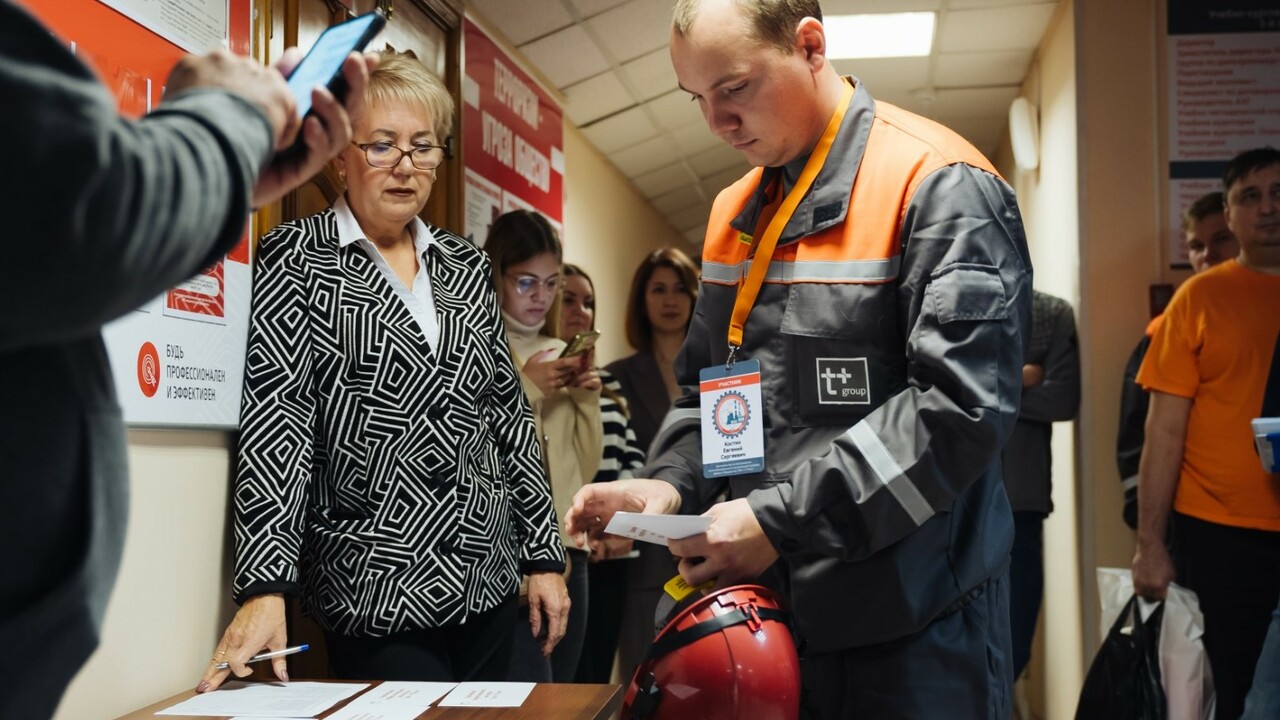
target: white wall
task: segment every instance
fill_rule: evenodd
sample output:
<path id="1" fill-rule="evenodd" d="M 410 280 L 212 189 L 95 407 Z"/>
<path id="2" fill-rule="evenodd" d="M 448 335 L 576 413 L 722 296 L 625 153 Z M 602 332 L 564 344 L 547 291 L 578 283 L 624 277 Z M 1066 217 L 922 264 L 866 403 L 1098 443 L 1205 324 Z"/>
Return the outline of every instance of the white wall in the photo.
<path id="1" fill-rule="evenodd" d="M 100 647 L 69 687 L 55 720 L 91 720 L 117 717 L 197 684 L 232 609 L 229 599 L 227 544 L 229 443 L 227 432 L 130 431 L 129 454 L 131 485 L 130 516 L 122 565 L 108 609 Z"/>
<path id="2" fill-rule="evenodd" d="M 602 331 L 596 359 L 601 366 L 633 352 L 626 342 L 624 320 L 626 301 L 633 273 L 640 261 L 652 251 L 667 245 L 678 247 L 697 259 L 699 250 L 690 247 L 681 235 L 650 206 L 623 175 L 596 150 L 577 129 L 566 123 L 564 149 L 567 167 L 564 224 L 566 260 L 581 266 L 594 280 L 597 297 L 597 328 Z"/>
<path id="3" fill-rule="evenodd" d="M 1036 289 L 1064 298 L 1075 308 L 1078 322 L 1081 314 L 1077 188 L 1077 110 L 1074 2 L 1063 0 L 1038 49 L 1021 93 L 1039 109 L 1040 139 L 1040 166 L 1034 171 L 1014 171 L 1010 162 L 1006 177 L 1013 181 L 1026 226 Z M 1037 634 L 1038 656 L 1032 667 L 1033 709 L 1047 718 L 1071 718 L 1074 712 L 1082 677 L 1083 655 L 1080 625 L 1081 616 L 1077 526 L 1078 518 L 1075 422 L 1054 423 L 1052 444 L 1053 512 L 1044 525 L 1045 582 L 1042 622 Z"/>

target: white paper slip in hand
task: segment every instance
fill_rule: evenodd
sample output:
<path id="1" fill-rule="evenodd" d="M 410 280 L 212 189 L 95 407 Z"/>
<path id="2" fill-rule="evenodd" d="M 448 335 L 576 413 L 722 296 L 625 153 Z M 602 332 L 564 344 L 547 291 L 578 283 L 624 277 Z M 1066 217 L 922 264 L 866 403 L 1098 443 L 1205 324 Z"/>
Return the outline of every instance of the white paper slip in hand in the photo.
<path id="1" fill-rule="evenodd" d="M 711 518 L 703 516 L 652 514 L 623 512 L 617 512 L 604 529 L 607 533 L 665 546 L 668 539 L 681 539 L 704 533 L 711 524 Z"/>

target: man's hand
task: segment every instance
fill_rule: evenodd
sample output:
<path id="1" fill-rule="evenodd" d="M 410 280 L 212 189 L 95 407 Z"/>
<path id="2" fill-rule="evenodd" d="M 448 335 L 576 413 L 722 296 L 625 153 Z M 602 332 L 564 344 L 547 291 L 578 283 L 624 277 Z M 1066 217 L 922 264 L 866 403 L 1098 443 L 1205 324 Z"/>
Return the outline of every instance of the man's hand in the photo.
<path id="1" fill-rule="evenodd" d="M 1166 547 L 1162 542 L 1149 543 L 1139 542 L 1132 563 L 1132 577 L 1134 585 L 1134 592 L 1141 597 L 1153 601 L 1165 600 L 1169 584 L 1175 579 L 1174 565 Z"/>
<path id="2" fill-rule="evenodd" d="M 704 534 L 679 540 L 670 539 L 668 545 L 674 555 L 681 558 L 678 569 L 685 582 L 695 587 L 713 579 L 717 589 L 755 580 L 777 560 L 778 554 L 765 534 L 746 499 L 741 498 L 712 506 L 704 515 L 712 518 L 712 523 Z"/>
<path id="3" fill-rule="evenodd" d="M 252 670 L 245 664 L 248 659 L 262 651 L 273 651 L 285 649 L 286 643 L 285 605 L 282 593 L 271 593 L 252 597 L 243 604 L 224 633 L 201 680 L 196 688 L 197 693 L 216 690 L 227 678 L 228 674 L 233 673 L 238 677 L 246 677 Z M 286 657 L 278 657 L 271 660 L 274 673 L 280 680 L 288 682 Z M 216 664 L 228 661 L 230 669 L 216 669 Z"/>
<path id="4" fill-rule="evenodd" d="M 255 208 L 271 203 L 315 176 L 334 157 L 349 145 L 353 137 L 352 116 L 357 115 L 363 107 L 365 90 L 370 73 L 377 68 L 379 57 L 376 53 L 351 53 L 343 63 L 342 70 L 348 88 L 344 102 L 339 103 L 326 88 L 318 87 L 312 91 L 312 112 L 301 125 L 304 152 L 279 152 L 291 148 L 297 132 L 284 132 L 277 136 L 275 148 L 278 152 L 270 164 L 261 172 L 253 194 L 253 204 Z M 302 54 L 294 47 L 283 54 L 276 66 L 281 83 L 301 59 Z M 295 109 L 294 114 L 295 128 L 297 120 Z"/>
<path id="5" fill-rule="evenodd" d="M 621 557 L 631 552 L 634 546 L 634 541 L 630 538 L 606 534 L 595 540 L 589 540 L 588 545 L 590 553 L 589 562 L 594 563 L 613 558 Z"/>
<path id="6" fill-rule="evenodd" d="M 186 56 L 176 64 L 166 82 L 167 95 L 199 87 L 217 88 L 239 95 L 262 110 L 271 126 L 276 157 L 262 171 L 253 192 L 252 202 L 255 208 L 274 201 L 311 178 L 352 140 L 351 116 L 362 107 L 369 73 L 377 67 L 378 55 L 352 53 L 344 62 L 342 70 L 349 89 L 345 103 L 339 103 L 326 88 L 316 88 L 312 94 L 314 115 L 303 120 L 297 117 L 297 105 L 284 79 L 302 59 L 302 52 L 290 47 L 273 68 L 267 68 L 249 58 L 220 50 L 201 56 Z M 294 144 L 300 130 L 306 152 L 279 154 Z"/>
<path id="7" fill-rule="evenodd" d="M 649 479 L 628 479 L 584 485 L 575 495 L 565 521 L 567 533 L 575 537 L 579 547 L 584 547 L 587 541 L 600 541 L 603 531 L 616 512 L 622 511 L 658 514 L 675 514 L 680 510 L 681 498 L 675 487 L 664 481 Z M 587 536 L 586 540 L 581 536 L 584 532 Z"/>
<path id="8" fill-rule="evenodd" d="M 529 575 L 528 600 L 528 607 L 531 629 L 535 639 L 541 634 L 544 612 L 547 625 L 547 634 L 540 647 L 544 656 L 549 656 L 556 645 L 564 636 L 567 628 L 567 619 L 571 604 L 564 578 L 559 572 L 540 572 Z"/>

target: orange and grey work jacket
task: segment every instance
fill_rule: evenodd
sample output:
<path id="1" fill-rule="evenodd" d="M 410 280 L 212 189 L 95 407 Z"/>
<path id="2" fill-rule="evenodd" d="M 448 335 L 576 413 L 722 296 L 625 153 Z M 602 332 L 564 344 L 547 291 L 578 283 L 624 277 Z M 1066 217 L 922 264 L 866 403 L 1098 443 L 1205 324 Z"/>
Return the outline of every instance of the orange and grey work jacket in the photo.
<path id="1" fill-rule="evenodd" d="M 727 488 L 731 498 L 746 497 L 781 559 L 771 572 L 786 594 L 809 649 L 822 653 L 906 636 L 965 603 L 1007 567 L 1014 528 L 1001 477 L 1000 451 L 1018 415 L 1025 338 L 1030 334 L 1031 272 L 1022 222 L 1012 191 L 977 150 L 945 127 L 873 99 L 859 86 L 825 165 L 783 231 L 737 357 L 761 361 L 766 469 L 762 474 L 713 480 L 702 478 L 697 371 L 726 361 L 727 329 L 740 278 L 746 277 L 758 217 L 788 173 L 794 178 L 805 157 L 788 167 L 757 169 L 721 193 L 714 204 L 705 241 L 702 289 L 677 367 L 679 381 L 692 390 L 677 402 L 656 439 L 646 473 L 674 484 L 683 495 L 682 512 L 700 512 Z"/>

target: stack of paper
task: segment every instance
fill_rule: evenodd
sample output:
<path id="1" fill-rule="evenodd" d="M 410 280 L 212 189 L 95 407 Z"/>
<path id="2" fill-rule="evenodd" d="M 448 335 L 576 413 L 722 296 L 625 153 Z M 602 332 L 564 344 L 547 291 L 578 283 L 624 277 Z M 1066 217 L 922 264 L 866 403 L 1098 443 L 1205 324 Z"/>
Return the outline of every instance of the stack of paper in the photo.
<path id="1" fill-rule="evenodd" d="M 226 684 L 217 691 L 200 694 L 174 706 L 158 712 L 157 715 L 225 716 L 249 718 L 312 718 L 336 704 L 368 687 L 366 683 L 273 682 L 269 683 L 248 683 L 233 681 Z"/>

